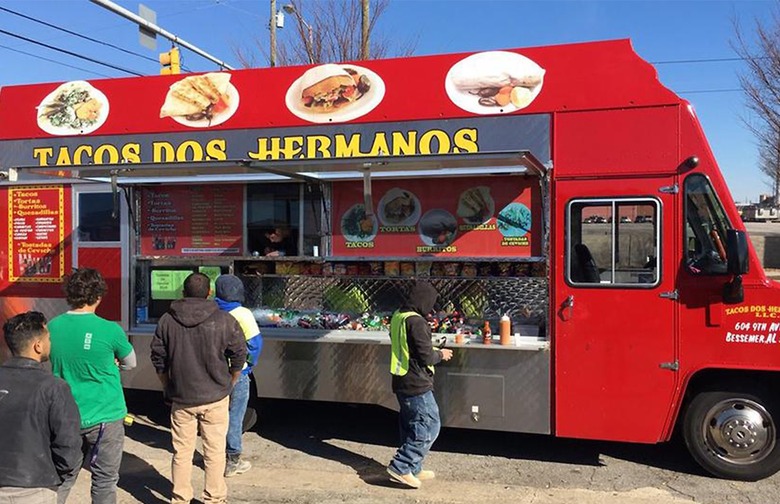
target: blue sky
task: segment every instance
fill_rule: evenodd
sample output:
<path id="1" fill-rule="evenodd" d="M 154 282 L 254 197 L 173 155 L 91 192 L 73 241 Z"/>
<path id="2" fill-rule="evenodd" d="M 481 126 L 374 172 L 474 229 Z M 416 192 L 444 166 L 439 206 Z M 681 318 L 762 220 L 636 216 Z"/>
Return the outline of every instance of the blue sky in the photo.
<path id="1" fill-rule="evenodd" d="M 417 38 L 415 55 L 511 48 L 630 37 L 638 54 L 651 62 L 732 58 L 736 56 L 730 44 L 734 38 L 733 20 L 738 19 L 751 40 L 754 19 L 769 19 L 779 3 L 771 0 L 715 1 L 637 1 L 392 0 L 377 30 L 404 39 Z M 756 200 L 759 194 L 771 191 L 757 167 L 755 140 L 742 121 L 749 118 L 736 76 L 745 69 L 740 61 L 690 63 L 660 63 L 656 66 L 661 82 L 693 104 L 736 201 Z M 231 64 L 239 66 L 233 50 L 238 45 L 251 46 L 252 38 L 268 38 L 269 0 L 143 0 L 143 4 L 156 11 L 160 26 Z M 158 53 L 139 46 L 137 28 L 132 23 L 86 0 L 0 0 L 1 6 L 156 59 Z M 0 85 L 126 76 L 123 72 L 87 62 L 0 33 Z M 0 29 L 149 75 L 158 74 L 158 63 L 95 44 L 0 11 Z M 185 50 L 183 63 L 194 71 L 214 69 L 213 64 Z M 113 0 L 129 10 L 137 12 L 138 1 Z M 278 32 L 278 38 L 293 36 L 289 28 Z M 169 47 L 165 40 L 157 39 L 160 51 Z M 53 63 L 17 51 L 57 61 Z M 286 1 L 276 0 L 280 8 Z M 304 4 L 317 0 L 298 0 Z"/>

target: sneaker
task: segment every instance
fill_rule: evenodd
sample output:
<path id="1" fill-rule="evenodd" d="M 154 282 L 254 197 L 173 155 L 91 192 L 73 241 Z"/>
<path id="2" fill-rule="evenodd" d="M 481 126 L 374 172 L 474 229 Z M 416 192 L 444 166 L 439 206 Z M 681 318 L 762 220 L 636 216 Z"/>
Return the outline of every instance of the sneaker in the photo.
<path id="1" fill-rule="evenodd" d="M 435 478 L 435 474 L 434 471 L 430 470 L 421 470 L 420 472 L 415 475 L 415 477 L 421 481 L 431 480 Z"/>
<path id="2" fill-rule="evenodd" d="M 228 459 L 226 466 L 225 473 L 225 477 L 230 477 L 242 474 L 248 471 L 252 466 L 249 461 L 238 458 L 234 460 Z"/>
<path id="3" fill-rule="evenodd" d="M 421 481 L 416 477 L 410 473 L 404 475 L 400 475 L 395 472 L 391 469 L 387 467 L 387 472 L 392 480 L 405 486 L 416 489 L 421 487 Z"/>

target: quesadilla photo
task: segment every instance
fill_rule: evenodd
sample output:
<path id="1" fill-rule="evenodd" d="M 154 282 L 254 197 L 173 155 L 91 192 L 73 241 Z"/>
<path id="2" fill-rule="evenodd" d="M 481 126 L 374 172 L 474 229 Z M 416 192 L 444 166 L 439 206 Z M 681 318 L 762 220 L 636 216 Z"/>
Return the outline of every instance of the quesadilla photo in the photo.
<path id="1" fill-rule="evenodd" d="M 236 108 L 237 94 L 234 87 L 230 83 L 231 74 L 220 72 L 200 75 L 190 76 L 176 82 L 170 86 L 164 103 L 160 110 L 160 118 L 170 117 L 185 125 L 196 126 L 210 126 L 223 122 L 232 115 Z"/>

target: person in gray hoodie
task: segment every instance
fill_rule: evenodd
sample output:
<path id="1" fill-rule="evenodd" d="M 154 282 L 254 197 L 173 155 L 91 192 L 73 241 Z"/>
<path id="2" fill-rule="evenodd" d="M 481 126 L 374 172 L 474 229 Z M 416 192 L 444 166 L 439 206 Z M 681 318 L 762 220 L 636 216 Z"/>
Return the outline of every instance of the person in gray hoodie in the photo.
<path id="1" fill-rule="evenodd" d="M 151 345 L 151 359 L 163 387 L 165 396 L 171 403 L 171 429 L 173 450 L 172 473 L 173 493 L 171 504 L 189 503 L 194 498 L 191 480 L 193 458 L 198 431 L 202 437 L 205 474 L 204 502 L 223 503 L 227 501 L 227 488 L 224 475 L 225 469 L 226 438 L 229 418 L 228 409 L 230 392 L 240 377 L 246 360 L 247 348 L 241 327 L 234 317 L 219 308 L 215 301 L 207 299 L 210 291 L 210 279 L 201 273 L 193 273 L 185 279 L 183 287 L 184 298 L 172 302 L 169 311 L 160 318 Z"/>

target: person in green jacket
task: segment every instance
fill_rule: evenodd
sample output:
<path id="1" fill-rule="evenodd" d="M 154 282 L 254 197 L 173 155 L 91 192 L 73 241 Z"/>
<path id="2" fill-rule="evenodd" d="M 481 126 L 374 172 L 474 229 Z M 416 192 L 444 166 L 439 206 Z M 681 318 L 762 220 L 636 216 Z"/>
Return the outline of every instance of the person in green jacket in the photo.
<path id="1" fill-rule="evenodd" d="M 96 269 L 83 268 L 74 271 L 67 280 L 65 288 L 67 300 L 71 310 L 52 319 L 48 326 L 51 336 L 51 360 L 53 374 L 65 380 L 70 386 L 81 416 L 81 428 L 83 463 L 92 473 L 91 498 L 93 504 L 115 504 L 117 486 L 124 442 L 124 421 L 127 411 L 119 371 L 133 369 L 136 364 L 135 353 L 120 325 L 96 315 L 96 311 L 107 291 L 107 284 Z M 58 504 L 64 504 L 78 476 L 77 472 L 65 480 L 58 490 Z"/>

